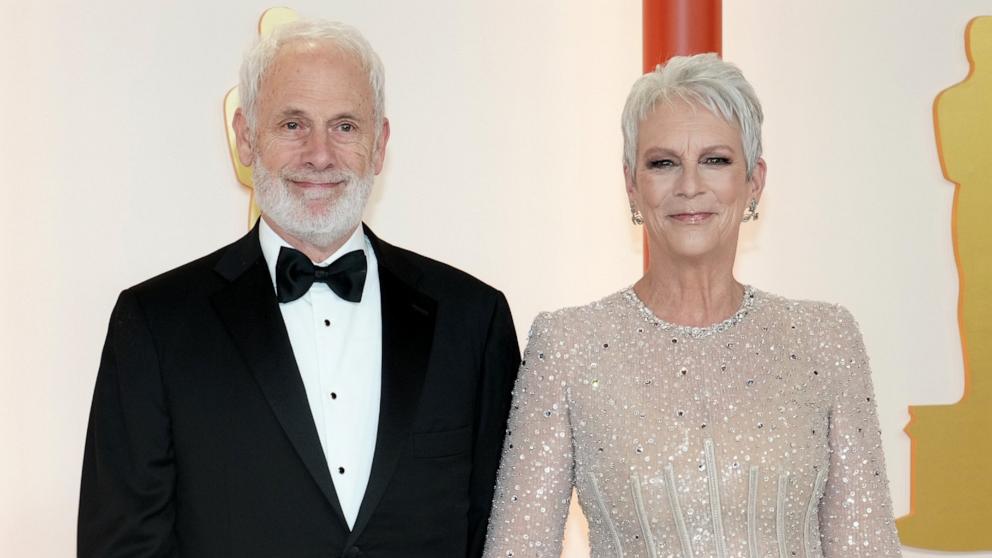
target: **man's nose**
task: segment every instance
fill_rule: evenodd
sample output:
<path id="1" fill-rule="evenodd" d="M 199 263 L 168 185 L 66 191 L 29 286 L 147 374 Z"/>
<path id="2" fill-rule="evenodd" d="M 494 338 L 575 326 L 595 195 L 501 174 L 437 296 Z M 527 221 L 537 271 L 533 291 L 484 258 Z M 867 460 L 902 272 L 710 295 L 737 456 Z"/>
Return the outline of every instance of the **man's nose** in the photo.
<path id="1" fill-rule="evenodd" d="M 333 143 L 329 136 L 328 132 L 321 130 L 314 130 L 307 138 L 303 155 L 303 162 L 307 167 L 318 171 L 333 168 L 336 164 L 336 160 Z"/>

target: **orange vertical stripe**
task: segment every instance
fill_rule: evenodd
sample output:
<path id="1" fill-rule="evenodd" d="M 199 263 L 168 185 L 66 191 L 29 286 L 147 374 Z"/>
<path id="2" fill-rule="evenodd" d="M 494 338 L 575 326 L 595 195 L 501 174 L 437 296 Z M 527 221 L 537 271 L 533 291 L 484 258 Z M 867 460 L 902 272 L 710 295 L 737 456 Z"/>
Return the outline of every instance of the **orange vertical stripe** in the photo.
<path id="1" fill-rule="evenodd" d="M 643 0 L 643 68 L 645 73 L 652 71 L 657 65 L 666 61 L 673 56 L 711 52 L 715 52 L 722 55 L 722 0 Z M 645 230 L 644 245 L 644 270 L 648 268 L 649 256 L 647 238 Z"/>

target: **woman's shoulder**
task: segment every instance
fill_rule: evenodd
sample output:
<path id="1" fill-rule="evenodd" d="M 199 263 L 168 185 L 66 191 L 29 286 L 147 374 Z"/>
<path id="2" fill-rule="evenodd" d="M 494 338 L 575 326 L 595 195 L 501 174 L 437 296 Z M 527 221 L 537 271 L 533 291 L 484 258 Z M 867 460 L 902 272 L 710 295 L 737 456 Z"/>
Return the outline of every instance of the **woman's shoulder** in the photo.
<path id="1" fill-rule="evenodd" d="M 586 304 L 565 307 L 550 311 L 543 311 L 538 314 L 530 328 L 529 337 L 552 335 L 587 335 L 604 327 L 610 327 L 622 313 L 630 312 L 630 304 L 625 295 L 630 288 L 626 288 Z"/>
<path id="2" fill-rule="evenodd" d="M 792 329 L 804 329 L 819 335 L 832 332 L 847 334 L 860 332 L 858 325 L 852 314 L 845 306 L 836 303 L 814 300 L 789 298 L 776 294 L 763 291 L 757 291 L 757 296 L 765 310 L 764 314 L 774 321 L 788 325 Z"/>
<path id="3" fill-rule="evenodd" d="M 550 323 L 584 321 L 606 319 L 614 313 L 627 307 L 625 294 L 630 288 L 625 288 L 589 303 L 581 305 L 563 307 L 555 310 L 540 312 L 535 320 Z"/>
<path id="4" fill-rule="evenodd" d="M 793 314 L 797 316 L 814 320 L 833 319 L 841 318 L 852 319 L 850 311 L 845 307 L 839 304 L 825 301 L 805 299 L 795 299 L 764 291 L 758 291 L 758 296 L 764 304 L 776 310 Z"/>

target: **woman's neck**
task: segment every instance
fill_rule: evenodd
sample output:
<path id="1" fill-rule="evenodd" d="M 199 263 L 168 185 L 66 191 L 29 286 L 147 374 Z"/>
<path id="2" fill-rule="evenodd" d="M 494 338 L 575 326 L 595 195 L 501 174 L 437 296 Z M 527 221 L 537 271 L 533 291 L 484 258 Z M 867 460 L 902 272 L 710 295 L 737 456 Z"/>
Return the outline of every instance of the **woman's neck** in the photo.
<path id="1" fill-rule="evenodd" d="M 715 265 L 709 262 L 695 261 L 674 261 L 668 258 L 655 258 L 653 253 L 651 264 L 645 274 L 634 286 L 635 293 L 656 316 L 670 323 L 687 326 L 702 327 L 718 323 L 730 317 L 739 309 L 744 293 L 744 287 L 733 278 L 732 262 L 728 265 Z"/>

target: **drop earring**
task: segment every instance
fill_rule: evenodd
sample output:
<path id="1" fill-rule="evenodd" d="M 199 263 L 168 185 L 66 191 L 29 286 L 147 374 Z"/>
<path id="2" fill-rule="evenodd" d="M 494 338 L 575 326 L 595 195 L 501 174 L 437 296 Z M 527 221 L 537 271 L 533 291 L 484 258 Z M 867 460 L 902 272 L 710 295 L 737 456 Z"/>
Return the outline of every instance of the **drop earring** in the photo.
<path id="1" fill-rule="evenodd" d="M 742 218 L 742 222 L 748 222 L 754 220 L 754 221 L 758 220 L 759 216 L 757 209 L 758 203 L 756 198 L 752 198 L 749 202 L 745 212 Z"/>
<path id="2" fill-rule="evenodd" d="M 642 213 L 637 209 L 633 201 L 631 201 L 630 204 L 631 216 L 631 220 L 634 225 L 643 225 L 644 221 Z"/>

